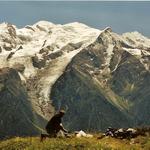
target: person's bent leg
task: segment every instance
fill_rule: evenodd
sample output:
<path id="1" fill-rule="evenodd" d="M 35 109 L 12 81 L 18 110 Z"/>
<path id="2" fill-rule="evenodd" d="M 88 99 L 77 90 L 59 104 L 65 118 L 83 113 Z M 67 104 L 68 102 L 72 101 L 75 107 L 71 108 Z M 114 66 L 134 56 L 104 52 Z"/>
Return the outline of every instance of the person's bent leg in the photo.
<path id="1" fill-rule="evenodd" d="M 48 134 L 41 134 L 40 139 L 40 140 L 42 143 L 44 139 L 45 141 L 46 137 L 50 137 L 49 136 Z"/>

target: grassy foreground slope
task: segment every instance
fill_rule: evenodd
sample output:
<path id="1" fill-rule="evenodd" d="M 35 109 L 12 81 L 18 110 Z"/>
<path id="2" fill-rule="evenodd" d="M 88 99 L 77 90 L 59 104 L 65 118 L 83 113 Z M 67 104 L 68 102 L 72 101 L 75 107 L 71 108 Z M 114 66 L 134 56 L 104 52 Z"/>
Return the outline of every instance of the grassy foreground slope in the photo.
<path id="1" fill-rule="evenodd" d="M 44 142 L 40 142 L 39 137 L 33 137 L 23 138 L 18 137 L 3 141 L 0 142 L 0 150 L 150 150 L 150 137 L 138 137 L 134 139 L 130 140 L 123 140 L 111 138 L 109 137 L 101 139 L 97 139 L 96 137 L 90 138 L 58 138 L 52 139 L 54 138 L 48 139 L 47 138 Z"/>

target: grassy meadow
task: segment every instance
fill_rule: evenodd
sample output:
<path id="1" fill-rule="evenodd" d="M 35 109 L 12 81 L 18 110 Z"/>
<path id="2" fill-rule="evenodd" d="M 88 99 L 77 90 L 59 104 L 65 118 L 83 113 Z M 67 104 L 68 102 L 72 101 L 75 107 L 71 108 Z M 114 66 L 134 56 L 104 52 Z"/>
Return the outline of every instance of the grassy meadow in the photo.
<path id="1" fill-rule="evenodd" d="M 55 138 L 47 139 L 42 142 L 40 142 L 40 138 L 38 137 L 17 137 L 1 141 L 0 142 L 0 150 L 150 150 L 150 138 L 149 136 L 145 136 L 145 137 L 140 136 L 134 139 L 129 140 L 125 139 L 124 140 L 112 138 L 110 137 L 106 137 L 102 139 L 97 139 L 97 136 L 90 138 L 81 137 L 83 138 L 75 138 L 77 137 L 69 138 Z"/>

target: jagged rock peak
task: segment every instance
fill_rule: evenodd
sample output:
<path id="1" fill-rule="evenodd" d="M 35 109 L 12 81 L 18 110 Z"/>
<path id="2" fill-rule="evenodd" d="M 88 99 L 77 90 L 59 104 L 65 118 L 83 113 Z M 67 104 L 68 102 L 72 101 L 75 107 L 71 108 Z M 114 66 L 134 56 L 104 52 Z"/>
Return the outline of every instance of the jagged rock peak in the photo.
<path id="1" fill-rule="evenodd" d="M 107 27 L 102 31 L 105 32 L 112 32 L 112 28 L 111 27 Z"/>

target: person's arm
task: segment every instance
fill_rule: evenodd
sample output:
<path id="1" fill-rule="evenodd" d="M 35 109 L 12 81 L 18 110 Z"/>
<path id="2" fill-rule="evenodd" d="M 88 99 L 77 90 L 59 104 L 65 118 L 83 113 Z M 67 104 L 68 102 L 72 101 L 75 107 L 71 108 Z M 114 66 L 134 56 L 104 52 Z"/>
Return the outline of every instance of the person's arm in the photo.
<path id="1" fill-rule="evenodd" d="M 60 125 L 61 130 L 65 132 L 66 134 L 68 132 L 63 126 L 61 122 Z"/>

